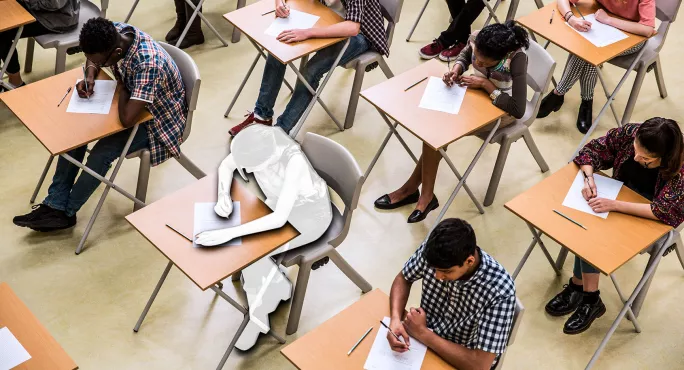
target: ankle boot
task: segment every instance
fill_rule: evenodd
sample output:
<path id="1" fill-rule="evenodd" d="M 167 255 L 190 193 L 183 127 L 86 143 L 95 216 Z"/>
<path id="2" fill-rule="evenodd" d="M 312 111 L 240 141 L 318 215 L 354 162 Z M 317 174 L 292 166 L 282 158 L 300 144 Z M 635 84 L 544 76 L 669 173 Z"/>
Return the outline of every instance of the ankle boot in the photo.
<path id="1" fill-rule="evenodd" d="M 205 39 L 202 30 L 201 23 L 201 19 L 198 14 L 192 22 L 190 27 L 185 37 L 182 41 L 179 46 L 180 49 L 185 49 L 194 45 L 199 45 L 204 43 Z M 191 7 L 186 4 L 186 22 L 188 22 L 194 11 Z M 198 5 L 200 0 L 192 0 L 193 4 Z M 203 10 L 200 8 L 199 13 Z"/>
<path id="2" fill-rule="evenodd" d="M 592 114 L 593 100 L 586 100 L 582 99 L 582 102 L 580 106 L 578 115 L 577 120 L 577 127 L 579 131 L 583 134 L 587 133 L 591 127 L 592 123 Z"/>
<path id="3" fill-rule="evenodd" d="M 164 38 L 168 43 L 175 44 L 178 40 L 182 32 L 186 26 L 186 9 L 185 0 L 174 0 L 177 17 L 174 25 Z"/>
<path id="4" fill-rule="evenodd" d="M 562 106 L 564 102 L 564 95 L 556 95 L 553 90 L 547 96 L 543 98 L 536 118 L 543 118 L 548 116 L 551 112 L 555 112 L 559 110 Z"/>

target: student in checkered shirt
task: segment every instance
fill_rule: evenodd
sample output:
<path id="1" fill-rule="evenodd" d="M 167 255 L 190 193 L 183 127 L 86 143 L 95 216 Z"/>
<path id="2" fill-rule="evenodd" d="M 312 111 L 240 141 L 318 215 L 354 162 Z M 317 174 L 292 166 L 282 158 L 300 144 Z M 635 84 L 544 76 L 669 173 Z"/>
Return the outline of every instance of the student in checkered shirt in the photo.
<path id="1" fill-rule="evenodd" d="M 393 351 L 406 352 L 411 345 L 409 335 L 426 345 L 453 366 L 461 370 L 493 368 L 506 348 L 512 325 L 516 302 L 514 282 L 504 268 L 495 260 L 477 246 L 474 231 L 468 223 L 460 219 L 451 218 L 441 221 L 430 235 L 428 239 L 406 263 L 393 282 L 390 295 L 391 318 L 390 329 L 404 341 L 397 341 L 389 332 L 387 338 Z M 412 284 L 419 279 L 424 280 L 420 308 L 411 307 L 406 314 L 406 306 Z"/>
<path id="2" fill-rule="evenodd" d="M 379 0 L 319 0 L 343 17 L 343 22 L 324 27 L 286 30 L 277 36 L 277 40 L 286 43 L 294 43 L 314 38 L 333 38 L 338 37 L 349 38 L 349 44 L 338 64 L 343 65 L 370 49 L 387 56 L 389 55 L 382 13 Z M 259 95 L 253 113 L 249 113 L 244 121 L 230 129 L 230 135 L 234 136 L 247 126 L 255 123 L 269 125 L 273 125 L 274 105 L 286 73 L 286 65 L 269 55 L 265 66 Z M 308 83 L 314 90 L 318 88 L 320 80 L 334 67 L 333 64 L 345 42 L 339 42 L 320 50 L 311 58 L 301 72 Z M 277 120 L 276 125 L 281 127 L 288 134 L 300 119 L 313 96 L 298 79 L 293 94 L 284 112 Z M 276 17 L 289 17 L 289 9 L 284 0 L 275 0 Z"/>

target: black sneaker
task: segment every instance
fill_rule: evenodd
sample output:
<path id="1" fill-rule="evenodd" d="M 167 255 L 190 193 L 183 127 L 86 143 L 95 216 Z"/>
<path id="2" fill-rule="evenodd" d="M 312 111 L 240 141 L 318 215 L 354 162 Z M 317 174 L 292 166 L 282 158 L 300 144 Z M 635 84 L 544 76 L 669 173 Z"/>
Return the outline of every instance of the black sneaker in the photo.
<path id="1" fill-rule="evenodd" d="M 552 316 L 563 316 L 571 313 L 575 311 L 579 305 L 581 301 L 583 293 L 581 287 L 579 289 L 569 284 L 563 286 L 563 290 L 547 303 L 545 309 L 548 314 Z"/>
<path id="2" fill-rule="evenodd" d="M 598 299 L 595 303 L 589 303 L 581 302 L 577 309 L 569 318 L 564 325 L 563 332 L 566 334 L 572 335 L 581 333 L 589 329 L 594 320 L 602 316 L 606 312 L 606 308 L 599 296 Z"/>
<path id="3" fill-rule="evenodd" d="M 13 218 L 13 223 L 18 226 L 23 227 L 28 227 L 28 224 L 44 217 L 46 214 L 54 212 L 55 210 L 44 204 L 40 204 L 32 206 L 32 211 L 28 214 L 17 216 Z"/>
<path id="4" fill-rule="evenodd" d="M 20 226 L 31 228 L 36 231 L 45 232 L 60 230 L 72 227 L 76 224 L 76 216 L 67 216 L 65 212 L 63 211 L 53 209 L 45 205 L 41 205 L 35 210 L 31 214 L 18 217 L 27 217 L 17 222 L 15 217 L 14 223 Z M 48 210 L 40 210 L 44 208 Z M 32 214 L 33 216 L 29 218 Z"/>

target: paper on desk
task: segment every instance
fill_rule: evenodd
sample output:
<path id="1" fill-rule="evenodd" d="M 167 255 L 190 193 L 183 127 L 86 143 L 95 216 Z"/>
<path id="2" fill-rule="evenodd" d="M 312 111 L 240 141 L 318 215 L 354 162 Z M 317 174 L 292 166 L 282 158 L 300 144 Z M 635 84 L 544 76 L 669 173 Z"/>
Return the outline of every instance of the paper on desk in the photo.
<path id="1" fill-rule="evenodd" d="M 6 370 L 11 369 L 31 359 L 31 357 L 28 353 L 7 327 L 5 327 L 0 329 L 0 370 Z"/>
<path id="2" fill-rule="evenodd" d="M 426 88 L 420 102 L 419 107 L 421 108 L 439 111 L 452 114 L 458 114 L 466 92 L 467 88 L 455 84 L 450 87 L 445 84 L 441 78 L 435 77 L 430 77 Z"/>
<path id="3" fill-rule="evenodd" d="M 89 98 L 79 98 L 76 87 L 72 88 L 73 92 L 69 104 L 67 108 L 67 112 L 72 113 L 99 114 L 108 115 L 112 104 L 117 84 L 116 80 L 97 80 L 94 89 L 94 94 Z M 75 83 L 77 84 L 82 80 L 80 79 Z"/>
<path id="4" fill-rule="evenodd" d="M 312 28 L 321 17 L 310 14 L 292 9 L 290 9 L 290 15 L 286 18 L 277 17 L 265 31 L 265 34 L 276 37 L 282 32 L 286 30 L 299 29 L 305 29 Z"/>
<path id="5" fill-rule="evenodd" d="M 609 212 L 598 213 L 594 212 L 583 197 L 581 192 L 584 186 L 585 180 L 581 170 L 577 174 L 562 204 L 564 206 L 603 218 L 607 218 Z M 615 200 L 623 184 L 623 182 L 607 177 L 599 175 L 593 175 L 597 190 L 597 197 L 606 199 Z"/>
<path id="6" fill-rule="evenodd" d="M 214 210 L 215 202 L 197 203 L 194 204 L 194 223 L 193 236 L 197 236 L 200 232 L 229 228 L 241 225 L 240 202 L 233 201 L 233 210 L 229 217 L 225 218 L 218 216 Z M 218 246 L 241 245 L 241 238 L 237 238 Z M 193 247 L 203 248 L 206 246 L 198 245 L 193 240 Z"/>
<path id="7" fill-rule="evenodd" d="M 384 326 L 380 326 L 367 359 L 364 365 L 364 370 L 420 370 L 427 350 L 427 346 L 410 336 L 410 350 L 403 353 L 396 352 L 391 349 L 387 340 L 388 330 Z M 389 326 L 390 322 L 390 317 L 384 317 L 383 322 Z"/>
<path id="8" fill-rule="evenodd" d="M 597 47 L 604 47 L 627 38 L 628 36 L 617 28 L 598 22 L 595 18 L 595 14 L 589 14 L 584 17 L 587 21 L 591 23 L 591 29 L 587 32 L 580 32 L 575 29 L 566 22 L 568 26 Z"/>

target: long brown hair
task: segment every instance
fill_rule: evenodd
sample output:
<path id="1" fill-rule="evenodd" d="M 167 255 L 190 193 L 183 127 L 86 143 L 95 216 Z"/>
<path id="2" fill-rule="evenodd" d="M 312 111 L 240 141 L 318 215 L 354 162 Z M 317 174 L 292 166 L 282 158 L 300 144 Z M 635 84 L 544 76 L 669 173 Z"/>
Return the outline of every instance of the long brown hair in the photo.
<path id="1" fill-rule="evenodd" d="M 684 138 L 681 129 L 675 120 L 658 117 L 654 117 L 645 121 L 638 129 L 636 136 L 639 142 L 648 152 L 661 158 L 661 173 L 665 179 L 670 179 L 678 174 L 684 164 Z"/>

